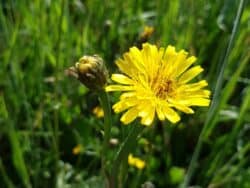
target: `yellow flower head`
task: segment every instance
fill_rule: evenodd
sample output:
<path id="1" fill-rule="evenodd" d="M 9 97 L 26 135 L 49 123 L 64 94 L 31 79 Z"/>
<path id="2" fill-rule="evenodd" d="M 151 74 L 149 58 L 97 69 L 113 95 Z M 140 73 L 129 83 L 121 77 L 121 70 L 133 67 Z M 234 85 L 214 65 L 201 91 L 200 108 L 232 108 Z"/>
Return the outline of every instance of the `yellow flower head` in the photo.
<path id="1" fill-rule="evenodd" d="M 76 155 L 80 154 L 83 150 L 83 147 L 79 144 L 77 145 L 72 149 L 72 153 L 75 155 Z"/>
<path id="2" fill-rule="evenodd" d="M 98 118 L 100 118 L 104 117 L 104 111 L 103 110 L 100 106 L 96 106 L 92 111 L 94 115 Z"/>
<path id="3" fill-rule="evenodd" d="M 134 157 L 132 154 L 129 154 L 128 159 L 128 164 L 131 166 L 133 166 L 139 169 L 144 169 L 146 164 L 145 165 L 145 161 L 144 161 L 139 158 Z"/>
<path id="4" fill-rule="evenodd" d="M 113 109 L 117 113 L 127 110 L 121 117 L 121 121 L 125 124 L 128 124 L 140 116 L 142 125 L 151 125 L 156 113 L 160 120 L 168 119 L 170 122 L 175 123 L 179 121 L 180 117 L 175 110 L 178 110 L 190 114 L 195 112 L 189 107 L 194 106 L 208 106 L 210 102 L 210 91 L 203 88 L 209 84 L 204 80 L 194 83 L 188 83 L 204 70 L 200 66 L 196 66 L 189 68 L 196 60 L 195 56 L 187 57 L 188 53 L 183 50 L 177 52 L 173 46 L 158 49 L 155 45 L 144 43 L 141 51 L 136 47 L 130 48 L 129 52 L 125 53 L 122 59 L 118 59 L 116 63 L 120 70 L 124 74 L 113 74 L 111 79 L 119 84 L 113 85 L 106 86 L 106 91 L 121 91 L 123 92 L 120 97 L 120 101 L 113 105 Z"/>

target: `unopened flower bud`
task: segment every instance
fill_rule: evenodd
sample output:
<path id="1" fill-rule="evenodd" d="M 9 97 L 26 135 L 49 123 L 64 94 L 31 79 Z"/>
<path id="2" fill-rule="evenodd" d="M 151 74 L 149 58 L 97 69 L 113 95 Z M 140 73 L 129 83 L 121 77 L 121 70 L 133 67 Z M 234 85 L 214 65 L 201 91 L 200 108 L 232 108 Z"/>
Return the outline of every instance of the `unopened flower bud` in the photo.
<path id="1" fill-rule="evenodd" d="M 106 67 L 105 67 L 103 59 L 101 58 L 97 55 L 92 55 L 94 56 L 84 56 L 79 59 L 79 62 L 76 63 L 74 67 L 70 67 L 67 71 L 68 75 L 74 76 L 75 77 L 82 83 L 87 87 L 92 90 L 102 90 L 105 85 L 107 81 L 108 73 Z"/>
<path id="2" fill-rule="evenodd" d="M 142 48 L 142 44 L 148 41 L 154 32 L 154 27 L 149 26 L 145 26 L 143 30 L 143 31 L 139 36 L 138 44 L 137 45 L 141 48 Z"/>

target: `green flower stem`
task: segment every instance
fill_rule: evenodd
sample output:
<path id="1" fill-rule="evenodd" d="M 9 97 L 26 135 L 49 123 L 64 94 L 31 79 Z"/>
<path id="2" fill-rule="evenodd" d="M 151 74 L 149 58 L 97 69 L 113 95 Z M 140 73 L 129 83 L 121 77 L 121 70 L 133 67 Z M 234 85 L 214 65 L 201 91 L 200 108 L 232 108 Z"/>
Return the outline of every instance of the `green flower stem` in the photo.
<path id="1" fill-rule="evenodd" d="M 106 162 L 106 158 L 108 150 L 108 148 L 110 137 L 110 132 L 112 123 L 111 108 L 109 101 L 109 99 L 107 93 L 103 90 L 102 90 L 98 93 L 99 95 L 99 97 L 101 105 L 104 111 L 104 141 L 102 151 L 102 170 L 105 170 Z"/>
<path id="2" fill-rule="evenodd" d="M 117 153 L 115 160 L 113 164 L 111 175 L 111 181 L 114 188 L 116 184 L 117 186 L 117 181 L 119 174 L 120 167 L 123 161 L 127 161 L 128 156 L 129 152 L 133 149 L 136 144 L 136 141 L 139 135 L 142 131 L 144 127 L 144 126 L 134 124 L 136 125 L 131 125 L 133 126 L 127 137 L 125 139 L 121 145 Z"/>

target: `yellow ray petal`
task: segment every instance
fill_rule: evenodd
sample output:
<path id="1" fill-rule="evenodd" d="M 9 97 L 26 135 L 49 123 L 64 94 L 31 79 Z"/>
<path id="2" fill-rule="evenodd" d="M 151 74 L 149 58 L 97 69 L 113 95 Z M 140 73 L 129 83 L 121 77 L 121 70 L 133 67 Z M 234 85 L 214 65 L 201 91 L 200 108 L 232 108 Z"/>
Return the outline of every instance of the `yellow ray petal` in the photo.
<path id="1" fill-rule="evenodd" d="M 120 58 L 115 61 L 117 62 L 115 62 L 121 72 L 126 74 L 129 75 L 130 75 L 130 69 L 128 63 L 123 60 L 123 59 Z"/>
<path id="2" fill-rule="evenodd" d="M 196 83 L 189 84 L 185 84 L 181 86 L 178 88 L 179 92 L 187 91 L 187 92 L 199 90 L 202 88 L 206 87 L 208 85 L 207 81 L 203 80 L 200 81 Z"/>
<path id="3" fill-rule="evenodd" d="M 153 107 L 150 100 L 148 99 L 144 99 L 146 100 L 140 100 L 138 107 L 139 111 L 140 111 L 139 116 L 142 117 L 146 116 L 150 113 L 149 112 L 152 108 Z"/>
<path id="4" fill-rule="evenodd" d="M 129 91 L 134 90 L 134 87 L 132 86 L 118 85 L 110 85 L 105 88 L 105 89 L 107 92 L 114 91 Z"/>
<path id="5" fill-rule="evenodd" d="M 128 98 L 134 97 L 135 99 L 137 94 L 136 92 L 126 92 L 122 94 L 121 93 L 120 100 L 122 100 Z"/>
<path id="6" fill-rule="evenodd" d="M 114 111 L 117 113 L 121 112 L 129 108 L 138 104 L 138 100 L 135 98 L 129 98 L 127 99 L 121 100 L 115 104 L 113 106 Z"/>
<path id="7" fill-rule="evenodd" d="M 183 65 L 180 69 L 180 64 L 184 64 L 182 63 L 186 61 L 186 58 L 188 54 L 186 51 L 182 50 L 178 52 L 176 57 L 174 61 L 173 68 L 172 76 L 177 77 L 178 74 L 179 76 L 181 71 L 185 72 L 183 70 Z"/>
<path id="8" fill-rule="evenodd" d="M 126 112 L 124 113 L 120 120 L 125 124 L 128 124 L 135 120 L 138 115 L 139 111 L 138 111 L 137 107 L 133 107 L 131 108 Z"/>
<path id="9" fill-rule="evenodd" d="M 178 101 L 172 101 L 174 100 L 171 101 L 170 99 L 170 101 L 174 108 L 176 108 L 176 109 L 188 114 L 192 114 L 195 112 L 193 110 L 186 105 L 186 103 L 181 103 L 181 101 L 176 102 Z"/>
<path id="10" fill-rule="evenodd" d="M 112 80 L 121 84 L 125 84 L 130 85 L 134 84 L 134 81 L 128 77 L 122 74 L 112 74 L 111 80 L 112 78 Z"/>
<path id="11" fill-rule="evenodd" d="M 175 111 L 170 108 L 166 106 L 163 108 L 162 107 L 165 116 L 169 121 L 173 123 L 177 123 L 180 119 L 180 117 Z"/>
<path id="12" fill-rule="evenodd" d="M 163 59 L 166 60 L 170 60 L 167 58 L 171 57 L 175 57 L 177 54 L 177 53 L 174 46 L 168 45 L 165 51 Z"/>
<path id="13" fill-rule="evenodd" d="M 156 107 L 156 110 L 159 120 L 163 121 L 165 119 L 165 115 L 163 110 L 162 109 L 161 105 L 160 105 Z"/>
<path id="14" fill-rule="evenodd" d="M 143 125 L 150 126 L 152 123 L 154 119 L 155 113 L 155 108 L 151 107 L 152 108 L 147 108 L 147 111 L 144 112 L 146 113 L 142 115 L 141 113 L 140 116 L 142 117 L 141 122 Z"/>
<path id="15" fill-rule="evenodd" d="M 143 48 L 141 54 L 142 52 L 142 58 L 145 65 L 145 69 L 147 74 L 149 75 L 153 75 L 157 70 L 158 66 L 156 56 L 153 56 L 154 52 L 155 53 L 157 53 L 157 49 L 155 45 L 150 45 L 149 43 L 145 43 L 144 45 L 143 43 Z M 156 52 L 155 51 L 156 49 Z"/>
<path id="16" fill-rule="evenodd" d="M 183 101 L 182 102 L 189 106 L 209 106 L 210 102 L 210 101 L 209 99 L 201 98 L 189 98 L 191 99 L 187 99 Z"/>
<path id="17" fill-rule="evenodd" d="M 186 92 L 185 95 L 186 98 L 209 98 L 211 94 L 211 91 L 207 90 L 198 90 L 196 91 Z M 181 96 L 180 98 L 182 98 Z"/>
<path id="18" fill-rule="evenodd" d="M 194 56 L 192 56 L 188 58 L 187 59 L 182 61 L 178 61 L 177 70 L 179 71 L 176 73 L 176 77 L 180 76 L 183 72 L 184 72 L 195 62 L 197 58 Z"/>
<path id="19" fill-rule="evenodd" d="M 173 70 L 175 60 L 176 60 L 178 54 L 177 53 L 175 50 L 175 47 L 174 47 L 170 45 L 166 48 L 166 51 L 164 52 L 163 59 L 161 62 L 161 68 L 160 72 L 161 71 L 163 75 L 167 76 L 172 73 L 174 69 Z"/>
<path id="20" fill-rule="evenodd" d="M 129 53 L 125 53 L 124 56 L 123 55 L 125 61 L 129 63 L 129 65 L 132 69 L 134 71 L 131 71 L 131 73 L 142 72 L 140 73 L 145 73 L 145 69 L 143 63 L 142 65 L 140 61 L 137 61 L 137 57 L 134 57 L 133 54 Z M 132 75 L 131 75 L 132 77 L 134 76 Z"/>
<path id="21" fill-rule="evenodd" d="M 182 84 L 186 83 L 191 80 L 203 71 L 203 67 L 202 69 L 201 66 L 196 66 L 192 68 L 182 74 L 179 79 L 178 82 Z"/>
<path id="22" fill-rule="evenodd" d="M 142 57 L 142 55 L 139 49 L 135 47 L 131 47 L 133 48 L 129 48 L 131 49 L 129 50 L 132 58 L 133 58 L 133 63 L 142 68 L 143 69 L 145 69 L 145 67 Z"/>

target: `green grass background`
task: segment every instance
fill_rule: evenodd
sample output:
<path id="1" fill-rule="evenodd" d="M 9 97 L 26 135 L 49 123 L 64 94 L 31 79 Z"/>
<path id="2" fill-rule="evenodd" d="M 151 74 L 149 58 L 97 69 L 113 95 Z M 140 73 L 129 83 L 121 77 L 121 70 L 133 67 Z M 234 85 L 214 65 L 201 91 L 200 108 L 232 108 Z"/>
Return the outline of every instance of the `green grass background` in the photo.
<path id="1" fill-rule="evenodd" d="M 145 181 L 150 181 L 157 187 L 177 187 L 184 179 L 198 140 L 202 142 L 200 155 L 190 184 L 199 187 L 241 187 L 246 188 L 250 187 L 250 70 L 249 66 L 250 48 L 250 3 L 246 0 L 159 0 L 155 1 L 131 0 L 84 0 L 0 0 L 0 183 L 2 187 L 103 187 L 100 169 L 100 155 L 103 125 L 101 119 L 97 119 L 92 113 L 92 109 L 99 104 L 97 96 L 89 91 L 75 80 L 65 76 L 64 70 L 73 65 L 84 54 L 99 54 L 105 61 L 111 73 L 117 70 L 114 61 L 132 46 L 137 44 L 141 33 L 146 25 L 154 27 L 155 31 L 148 41 L 159 46 L 175 45 L 178 50 L 185 49 L 198 58 L 198 62 L 205 70 L 200 77 L 206 79 L 213 94 L 213 101 L 210 108 L 197 108 L 194 115 L 182 115 L 182 121 L 175 125 L 156 121 L 154 126 L 146 129 L 142 136 L 134 153 L 146 161 L 146 168 L 140 171 L 131 167 L 124 176 L 124 187 L 140 187 Z M 125 137 L 129 127 L 122 126 L 119 120 L 119 115 L 113 115 L 112 136 L 121 140 Z M 72 148 L 80 143 L 84 149 L 79 155 L 72 155 Z M 112 103 L 118 100 L 118 95 L 114 94 L 111 98 Z M 118 150 L 118 146 L 110 148 L 111 154 Z"/>

